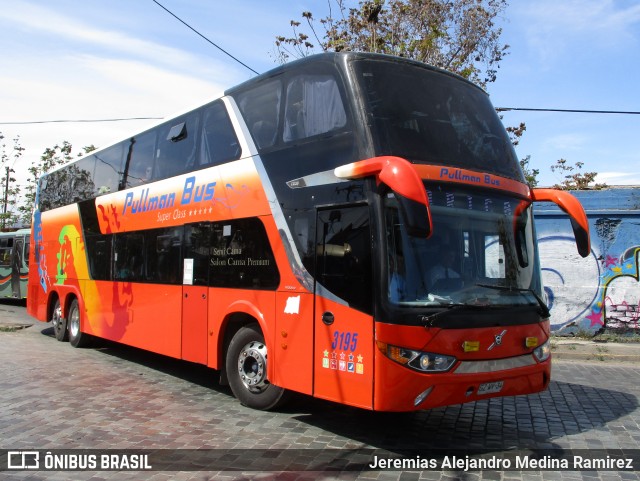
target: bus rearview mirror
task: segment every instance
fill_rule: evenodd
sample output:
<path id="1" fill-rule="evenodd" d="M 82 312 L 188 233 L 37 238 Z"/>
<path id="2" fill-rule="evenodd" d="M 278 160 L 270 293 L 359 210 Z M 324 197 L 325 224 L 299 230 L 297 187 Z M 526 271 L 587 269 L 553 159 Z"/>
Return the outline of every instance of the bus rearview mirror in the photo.
<path id="1" fill-rule="evenodd" d="M 546 201 L 554 203 L 569 215 L 576 242 L 578 252 L 582 257 L 586 257 L 591 253 L 589 226 L 586 214 L 580 202 L 572 195 L 566 191 L 555 189 L 547 189 L 542 188 L 538 189 L 532 189 L 530 198 L 534 201 Z"/>
<path id="2" fill-rule="evenodd" d="M 422 180 L 411 163 L 403 158 L 391 156 L 382 156 L 356 162 L 335 168 L 334 172 L 337 177 L 342 178 L 355 179 L 375 175 L 377 183 L 383 183 L 397 194 L 401 212 L 408 234 L 417 237 L 430 237 L 432 230 L 432 221 L 429 203 L 425 187 Z"/>

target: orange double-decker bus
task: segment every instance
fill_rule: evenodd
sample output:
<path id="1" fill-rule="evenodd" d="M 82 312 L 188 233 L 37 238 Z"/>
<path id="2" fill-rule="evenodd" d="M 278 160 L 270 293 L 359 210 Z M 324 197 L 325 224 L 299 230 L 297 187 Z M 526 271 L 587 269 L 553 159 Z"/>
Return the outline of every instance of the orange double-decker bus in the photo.
<path id="1" fill-rule="evenodd" d="M 590 252 L 587 218 L 577 200 L 566 192 L 528 188 L 508 137 L 485 92 L 460 77 L 413 61 L 374 54 L 342 53 L 318 55 L 287 64 L 226 91 L 221 98 L 89 155 L 41 177 L 33 222 L 28 311 L 39 320 L 52 322 L 57 338 L 79 347 L 98 337 L 215 368 L 242 404 L 259 409 L 275 408 L 288 390 L 371 410 L 412 411 L 502 396 L 532 393 L 546 389 L 550 379 L 549 312 L 545 305 L 532 214 L 533 201 L 554 201 L 570 216 L 581 255 Z"/>

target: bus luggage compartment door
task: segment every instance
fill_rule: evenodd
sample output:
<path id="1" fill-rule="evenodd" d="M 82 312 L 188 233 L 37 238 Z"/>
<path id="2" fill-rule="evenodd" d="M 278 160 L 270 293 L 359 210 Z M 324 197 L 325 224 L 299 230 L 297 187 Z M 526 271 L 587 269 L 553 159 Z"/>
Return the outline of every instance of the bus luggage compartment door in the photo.
<path id="1" fill-rule="evenodd" d="M 207 364 L 207 348 L 208 296 L 208 287 L 204 286 L 189 286 L 185 285 L 183 288 L 182 311 L 182 359 L 203 364 Z"/>

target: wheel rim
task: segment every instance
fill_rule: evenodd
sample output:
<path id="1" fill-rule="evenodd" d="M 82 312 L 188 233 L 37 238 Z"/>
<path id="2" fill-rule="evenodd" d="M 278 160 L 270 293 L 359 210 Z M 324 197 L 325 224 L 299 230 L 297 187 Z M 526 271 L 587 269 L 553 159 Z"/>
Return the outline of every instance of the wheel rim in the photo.
<path id="1" fill-rule="evenodd" d="M 69 327 L 71 337 L 76 337 L 80 331 L 80 318 L 78 309 L 72 309 L 69 316 Z"/>
<path id="2" fill-rule="evenodd" d="M 252 341 L 244 346 L 239 355 L 238 362 L 238 370 L 241 380 L 246 388 L 250 391 L 255 393 L 259 393 L 263 391 L 268 387 L 269 383 L 266 377 L 266 369 L 267 351 L 266 346 L 263 342 Z"/>
<path id="3" fill-rule="evenodd" d="M 52 323 L 55 330 L 58 331 L 62 329 L 62 325 L 63 319 L 62 314 L 62 310 L 60 305 L 56 305 L 53 312 L 52 319 Z"/>

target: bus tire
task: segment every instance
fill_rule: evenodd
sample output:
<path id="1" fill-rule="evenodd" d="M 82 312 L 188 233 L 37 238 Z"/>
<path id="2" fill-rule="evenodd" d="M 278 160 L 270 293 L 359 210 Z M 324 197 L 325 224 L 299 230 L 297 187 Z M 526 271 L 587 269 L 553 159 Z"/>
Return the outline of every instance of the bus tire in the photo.
<path id="1" fill-rule="evenodd" d="M 54 330 L 54 334 L 57 340 L 63 342 L 67 341 L 68 339 L 67 319 L 64 317 L 59 299 L 56 299 L 51 315 L 51 322 Z"/>
<path id="2" fill-rule="evenodd" d="M 78 300 L 74 299 L 69 306 L 67 319 L 68 329 L 68 335 L 70 344 L 75 348 L 79 348 L 88 346 L 90 342 L 90 336 L 81 331 L 81 312 L 80 312 Z"/>
<path id="3" fill-rule="evenodd" d="M 241 328 L 233 337 L 227 349 L 225 368 L 229 384 L 234 395 L 242 404 L 253 409 L 268 410 L 280 405 L 284 399 L 285 389 L 271 384 L 267 378 L 267 349 L 263 335 L 258 326 L 250 325 Z"/>

